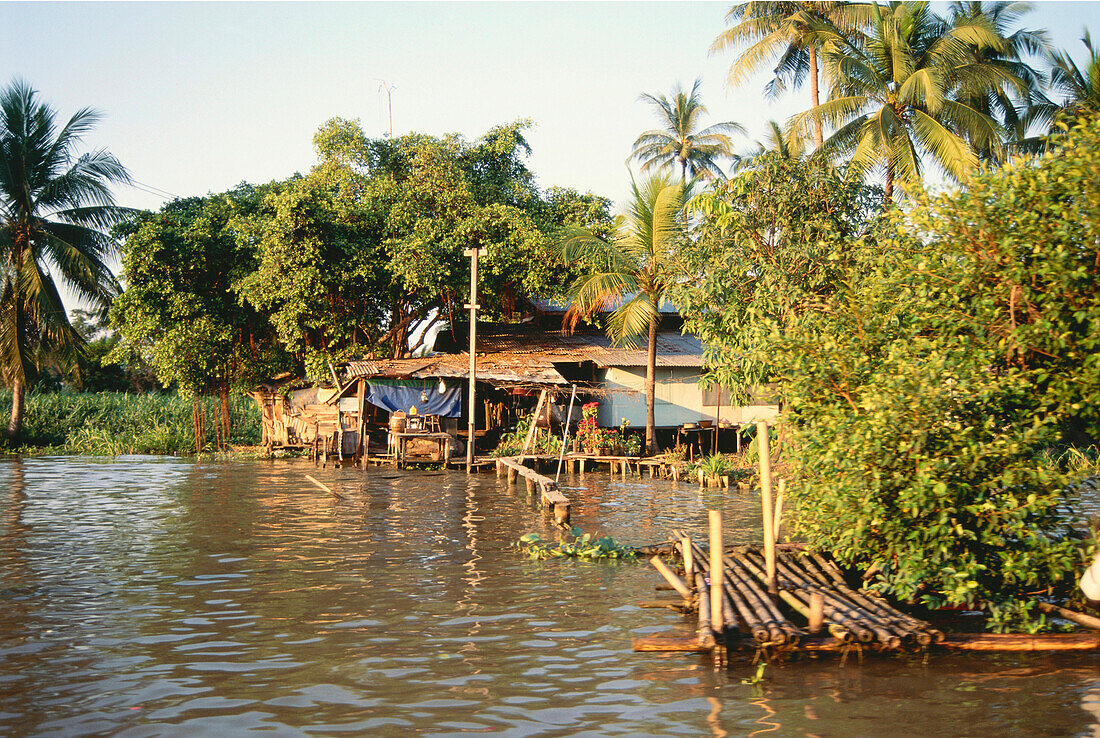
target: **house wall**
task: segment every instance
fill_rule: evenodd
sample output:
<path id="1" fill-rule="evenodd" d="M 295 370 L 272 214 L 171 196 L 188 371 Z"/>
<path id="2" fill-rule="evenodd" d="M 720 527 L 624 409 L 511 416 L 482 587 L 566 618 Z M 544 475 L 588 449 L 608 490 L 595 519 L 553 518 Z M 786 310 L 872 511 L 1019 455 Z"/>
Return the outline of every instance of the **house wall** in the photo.
<path id="1" fill-rule="evenodd" d="M 735 407 L 704 406 L 703 392 L 698 383 L 700 371 L 698 367 L 658 367 L 656 371 L 654 415 L 656 427 L 674 427 L 703 420 L 720 420 L 735 423 L 748 423 L 760 420 L 771 420 L 778 416 L 779 407 L 775 405 L 759 405 Z M 601 427 L 618 427 L 624 418 L 635 428 L 644 428 L 646 416 L 645 387 L 645 369 L 638 367 L 612 367 L 603 371 L 603 386 L 613 394 L 601 400 L 598 420 Z"/>

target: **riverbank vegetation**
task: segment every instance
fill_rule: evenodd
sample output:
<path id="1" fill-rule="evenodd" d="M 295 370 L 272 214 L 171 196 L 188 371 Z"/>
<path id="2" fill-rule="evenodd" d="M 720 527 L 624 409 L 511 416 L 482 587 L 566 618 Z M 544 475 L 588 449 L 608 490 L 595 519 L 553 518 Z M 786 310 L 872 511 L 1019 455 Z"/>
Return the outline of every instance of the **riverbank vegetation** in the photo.
<path id="1" fill-rule="evenodd" d="M 843 564 L 874 571 L 873 582 L 885 594 L 931 607 L 960 606 L 988 609 L 997 628 L 1032 619 L 1035 593 L 1072 597 L 1076 574 L 1091 552 L 1090 533 L 1076 505 L 1074 477 L 1062 458 L 1065 450 L 1100 443 L 1100 417 L 1091 399 L 1099 388 L 1100 293 L 1096 278 L 1100 252 L 1100 119 L 1069 126 L 1041 159 L 1023 160 L 974 177 L 967 189 L 942 195 L 917 193 L 910 208 L 881 214 L 865 206 L 867 194 L 837 171 L 810 161 L 793 163 L 773 156 L 694 202 L 707 224 L 684 258 L 703 278 L 698 286 L 681 286 L 673 298 L 687 307 L 687 325 L 710 345 L 715 378 L 742 391 L 759 381 L 773 382 L 785 408 L 781 428 L 794 531 L 811 546 L 832 551 Z"/>
<path id="2" fill-rule="evenodd" d="M 20 444 L 9 450 L 15 452 L 109 455 L 144 454 L 191 455 L 196 453 L 195 400 L 176 393 L 80 392 L 69 391 L 49 392 L 30 391 L 26 396 L 27 418 Z M 246 397 L 231 397 L 228 408 L 231 433 L 225 440 L 216 421 L 223 411 L 219 398 L 199 399 L 198 408 L 201 451 L 207 452 L 234 447 L 252 447 L 261 444 L 259 414 L 252 400 Z M 0 407 L 11 402 L 11 391 L 0 391 Z"/>

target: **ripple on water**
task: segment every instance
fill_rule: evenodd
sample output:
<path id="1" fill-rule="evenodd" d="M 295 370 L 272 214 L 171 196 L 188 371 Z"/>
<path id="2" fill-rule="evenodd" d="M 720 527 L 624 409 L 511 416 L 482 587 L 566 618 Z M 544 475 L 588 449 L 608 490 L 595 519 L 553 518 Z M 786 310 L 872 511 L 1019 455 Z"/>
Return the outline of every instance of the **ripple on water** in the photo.
<path id="1" fill-rule="evenodd" d="M 322 469 L 296 462 L 198 463 L 156 458 L 0 460 L 0 562 L 0 733 L 149 735 L 269 732 L 278 735 L 338 733 L 456 735 L 479 732 L 533 735 L 748 734 L 770 719 L 786 734 L 905 734 L 932 705 L 948 733 L 1012 733 L 1014 725 L 1041 725 L 1051 733 L 1086 734 L 1100 721 L 1087 706 L 1100 702 L 1097 659 L 945 660 L 943 666 L 815 663 L 775 667 L 762 687 L 767 710 L 739 680 L 749 672 L 748 662 L 718 675 L 699 657 L 630 653 L 630 636 L 691 627 L 670 611 L 640 609 L 637 601 L 654 598 L 655 575 L 644 565 L 525 560 L 511 545 L 526 531 L 554 538 L 553 524 L 521 491 L 498 488 L 495 477 Z M 635 544 L 661 541 L 672 526 L 703 536 L 707 504 L 721 505 L 731 541 L 752 541 L 758 528 L 759 499 L 735 494 L 702 494 L 693 486 L 590 475 L 562 477 L 577 526 Z M 350 499 L 338 501 L 303 482 L 305 472 L 345 492 Z"/>

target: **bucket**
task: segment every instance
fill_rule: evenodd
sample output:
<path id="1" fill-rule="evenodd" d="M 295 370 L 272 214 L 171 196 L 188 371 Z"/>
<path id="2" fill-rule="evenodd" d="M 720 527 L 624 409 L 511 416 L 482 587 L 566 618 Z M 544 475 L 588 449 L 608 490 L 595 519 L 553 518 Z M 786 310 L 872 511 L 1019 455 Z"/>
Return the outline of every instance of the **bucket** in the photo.
<path id="1" fill-rule="evenodd" d="M 406 427 L 406 417 L 404 412 L 396 412 L 391 415 L 389 423 L 389 427 L 392 432 L 403 432 Z"/>

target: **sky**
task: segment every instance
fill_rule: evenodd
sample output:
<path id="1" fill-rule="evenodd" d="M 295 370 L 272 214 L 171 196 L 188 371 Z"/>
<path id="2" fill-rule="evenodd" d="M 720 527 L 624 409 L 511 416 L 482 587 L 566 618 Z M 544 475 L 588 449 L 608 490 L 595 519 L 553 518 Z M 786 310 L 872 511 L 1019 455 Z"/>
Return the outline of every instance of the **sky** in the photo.
<path id="1" fill-rule="evenodd" d="M 87 149 L 108 148 L 128 167 L 138 186 L 117 191 L 120 205 L 155 209 L 172 197 L 222 192 L 241 182 L 260 183 L 305 173 L 316 163 L 311 135 L 333 116 L 359 119 L 368 137 L 389 132 L 385 88 L 390 88 L 394 136 L 413 131 L 437 135 L 460 133 L 472 141 L 493 126 L 521 119 L 532 119 L 530 167 L 541 187 L 564 186 L 609 197 L 623 207 L 631 181 L 626 162 L 636 135 L 656 125 L 652 110 L 638 99 L 642 92 L 669 94 L 678 82 L 688 87 L 698 77 L 711 122 L 736 120 L 750 133 L 734 143 L 746 152 L 771 119 L 782 121 L 810 104 L 805 88 L 770 103 L 762 97 L 766 74 L 733 91 L 724 85 L 731 55 L 709 56 L 709 45 L 725 27 L 726 2 L 461 2 L 351 3 L 246 2 L 0 3 L 0 85 L 17 76 L 27 81 L 66 118 L 84 105 L 99 109 L 105 118 L 85 142 Z M 1053 43 L 1082 59 L 1082 29 L 1100 30 L 1100 2 L 1039 2 L 1025 19 L 1027 28 L 1048 28 Z"/>

